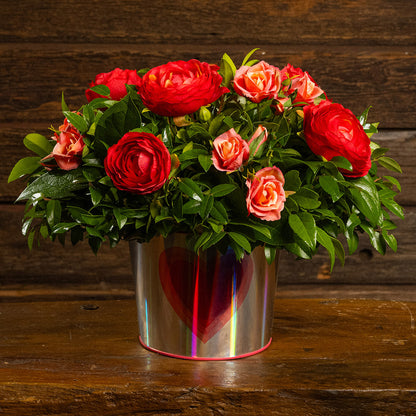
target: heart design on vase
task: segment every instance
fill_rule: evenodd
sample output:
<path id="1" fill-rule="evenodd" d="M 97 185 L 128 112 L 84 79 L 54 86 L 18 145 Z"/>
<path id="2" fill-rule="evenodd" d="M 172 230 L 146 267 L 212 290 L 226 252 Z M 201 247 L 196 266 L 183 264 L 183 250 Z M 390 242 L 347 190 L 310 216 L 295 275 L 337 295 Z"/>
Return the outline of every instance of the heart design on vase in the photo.
<path id="1" fill-rule="evenodd" d="M 253 275 L 253 263 L 251 257 L 246 255 L 240 263 L 236 258 L 234 253 L 231 249 L 223 255 L 219 255 L 215 249 L 208 249 L 204 258 L 198 257 L 193 251 L 180 247 L 171 247 L 164 250 L 159 257 L 159 274 L 162 287 L 166 297 L 178 316 L 204 344 L 210 339 L 232 318 L 232 314 L 240 307 L 247 295 Z M 195 289 L 198 282 L 198 290 Z"/>

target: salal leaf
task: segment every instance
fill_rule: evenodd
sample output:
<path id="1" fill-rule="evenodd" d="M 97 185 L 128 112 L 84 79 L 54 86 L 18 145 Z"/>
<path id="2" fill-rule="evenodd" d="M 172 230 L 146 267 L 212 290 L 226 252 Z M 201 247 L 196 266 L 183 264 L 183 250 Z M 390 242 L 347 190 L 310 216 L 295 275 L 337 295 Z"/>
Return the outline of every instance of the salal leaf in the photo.
<path id="1" fill-rule="evenodd" d="M 328 251 L 330 258 L 330 262 L 331 266 L 330 270 L 332 271 L 335 263 L 335 249 L 332 238 L 322 229 L 318 227 L 317 228 L 317 241 Z"/>
<path id="2" fill-rule="evenodd" d="M 228 234 L 232 240 L 245 250 L 248 253 L 252 252 L 251 251 L 251 247 L 250 243 L 245 236 L 239 233 L 233 232 L 228 232 Z"/>
<path id="3" fill-rule="evenodd" d="M 227 195 L 235 190 L 238 187 L 234 184 L 221 184 L 214 186 L 211 190 L 211 194 L 216 197 L 219 197 Z"/>
<path id="4" fill-rule="evenodd" d="M 330 162 L 334 164 L 337 168 L 341 168 L 346 170 L 351 171 L 353 170 L 352 164 L 344 157 L 340 156 L 335 156 L 337 157 L 332 158 Z"/>
<path id="5" fill-rule="evenodd" d="M 392 199 L 383 199 L 382 201 L 383 205 L 395 215 L 401 219 L 404 219 L 404 212 L 402 207 L 396 202 Z"/>
<path id="6" fill-rule="evenodd" d="M 372 245 L 380 254 L 384 255 L 386 251 L 386 246 L 385 241 L 381 234 L 368 224 L 364 223 L 360 223 L 362 224 L 360 225 L 365 232 L 369 235 L 370 241 Z"/>
<path id="7" fill-rule="evenodd" d="M 338 183 L 332 176 L 320 176 L 319 179 L 319 183 L 325 192 L 327 192 L 331 197 L 333 202 L 335 202 L 339 200 L 343 195 L 343 194 L 340 190 Z"/>
<path id="8" fill-rule="evenodd" d="M 355 188 L 350 188 L 351 196 L 354 203 L 357 207 L 370 222 L 374 226 L 381 225 L 383 221 L 383 216 L 380 204 L 379 194 L 378 193 L 375 185 L 371 178 L 368 175 L 351 181 Z"/>
<path id="9" fill-rule="evenodd" d="M 301 180 L 299 176 L 299 172 L 296 170 L 291 170 L 285 174 L 285 182 L 284 187 L 285 191 L 293 191 L 295 192 L 299 190 L 301 186 Z"/>
<path id="10" fill-rule="evenodd" d="M 108 86 L 101 84 L 94 86 L 89 89 L 96 93 L 103 96 L 108 97 L 110 96 L 110 90 Z"/>
<path id="11" fill-rule="evenodd" d="M 46 208 L 46 217 L 48 224 L 52 227 L 56 224 L 60 222 L 62 209 L 60 201 L 52 199 L 48 201 Z"/>
<path id="12" fill-rule="evenodd" d="M 309 248 L 312 249 L 315 247 L 313 240 L 310 235 L 305 225 L 298 214 L 291 214 L 289 217 L 289 225 L 290 227 L 297 236 L 303 241 L 304 241 Z"/>
<path id="13" fill-rule="evenodd" d="M 40 166 L 40 157 L 27 157 L 18 161 L 12 170 L 10 174 L 8 179 L 8 183 L 20 178 L 25 175 L 29 174 L 29 175 L 36 171 Z"/>
<path id="14" fill-rule="evenodd" d="M 25 147 L 32 151 L 41 157 L 48 156 L 52 151 L 54 144 L 52 143 L 42 135 L 35 133 L 31 133 L 26 136 L 23 141 Z"/>
<path id="15" fill-rule="evenodd" d="M 19 196 L 16 201 L 31 199 L 38 194 L 39 194 L 45 198 L 60 199 L 73 196 L 73 192 L 79 190 L 88 186 L 88 184 L 83 176 L 81 169 L 77 169 L 69 171 L 54 171 L 48 172 L 31 182 Z"/>
<path id="16" fill-rule="evenodd" d="M 73 126 L 81 133 L 85 133 L 88 129 L 88 125 L 85 119 L 80 115 L 76 113 L 69 111 L 64 111 L 63 113 L 64 115 Z"/>
<path id="17" fill-rule="evenodd" d="M 182 192 L 190 198 L 201 202 L 203 198 L 203 194 L 197 183 L 192 180 L 193 179 L 187 178 L 182 178 L 180 182 L 179 183 L 179 187 Z"/>
<path id="18" fill-rule="evenodd" d="M 398 162 L 397 162 L 393 159 L 389 157 L 383 156 L 384 157 L 379 157 L 377 160 L 380 165 L 390 170 L 398 173 L 402 173 L 402 170 Z"/>

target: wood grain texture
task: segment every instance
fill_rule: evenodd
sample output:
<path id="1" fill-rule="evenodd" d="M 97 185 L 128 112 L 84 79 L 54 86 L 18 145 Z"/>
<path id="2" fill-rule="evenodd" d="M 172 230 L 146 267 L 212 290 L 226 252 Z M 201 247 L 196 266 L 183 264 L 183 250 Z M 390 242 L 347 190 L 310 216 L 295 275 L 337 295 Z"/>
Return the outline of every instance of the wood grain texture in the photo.
<path id="1" fill-rule="evenodd" d="M 0 289 L 12 290 L 51 288 L 71 289 L 75 286 L 85 285 L 86 290 L 112 290 L 116 291 L 135 290 L 131 272 L 128 246 L 127 242 L 121 242 L 117 247 L 112 249 L 105 245 L 96 257 L 85 242 L 73 247 L 70 243 L 65 247 L 47 240 L 42 241 L 40 246 L 29 252 L 25 238 L 19 233 L 23 206 L 0 205 L 0 221 L 3 225 L 0 230 Z M 398 240 L 399 248 L 397 254 L 390 250 L 383 256 L 373 250 L 367 238 L 363 238 L 356 253 L 348 257 L 343 268 L 338 261 L 331 274 L 329 259 L 325 251 L 321 250 L 312 260 L 296 260 L 293 255 L 282 252 L 279 268 L 279 284 L 307 284 L 316 283 L 321 285 L 342 284 L 371 284 L 375 285 L 390 284 L 416 284 L 416 254 L 414 247 L 414 236 L 416 232 L 416 209 L 410 206 L 406 211 L 405 221 L 399 221 L 395 235 Z"/>
<path id="2" fill-rule="evenodd" d="M 272 346 L 263 353 L 243 360 L 219 362 L 192 362 L 159 356 L 138 347 L 135 300 L 95 301 L 96 310 L 85 308 L 85 302 L 46 302 L 1 304 L 0 327 L 0 407 L 6 415 L 104 415 L 126 414 L 133 415 L 152 414 L 215 415 L 219 414 L 246 415 L 384 415 L 413 415 L 416 411 L 416 370 L 415 303 L 386 301 L 313 299 L 276 300 Z"/>
<path id="3" fill-rule="evenodd" d="M 193 42 L 197 45 L 228 43 L 249 44 L 255 39 L 259 44 L 291 44 L 295 43 L 348 45 L 355 44 L 380 45 L 415 45 L 416 31 L 413 19 L 416 13 L 416 6 L 413 0 L 369 0 L 364 3 L 358 0 L 341 1 L 333 0 L 310 0 L 301 2 L 264 0 L 243 0 L 236 3 L 220 0 L 203 1 L 183 0 L 172 2 L 168 0 L 153 0 L 151 4 L 143 0 L 126 0 L 121 3 L 107 0 L 92 0 L 85 2 L 66 0 L 58 2 L 53 1 L 19 0 L 19 7 L 2 7 L 0 35 L 3 41 L 11 42 L 68 43 L 72 42 L 81 43 L 162 43 L 172 42 L 178 44 Z"/>
<path id="4" fill-rule="evenodd" d="M 0 123 L 9 123 L 15 128 L 23 122 L 30 127 L 40 122 L 46 130 L 52 122 L 61 122 L 62 116 L 60 110 L 62 90 L 70 107 L 75 110 L 86 102 L 84 92 L 98 73 L 110 71 L 116 67 L 138 69 L 162 64 L 172 60 L 195 58 L 218 64 L 223 53 L 227 52 L 238 64 L 250 49 L 260 47 L 257 57 L 281 68 L 289 62 L 308 71 L 333 101 L 341 103 L 359 116 L 369 105 L 373 106 L 371 121 L 381 121 L 381 128 L 416 128 L 416 72 L 416 47 L 366 46 L 329 46 L 325 44 L 311 46 L 303 44 L 277 45 L 266 45 L 262 43 L 202 45 L 196 43 L 176 45 L 169 43 L 160 45 L 142 44 L 127 45 L 99 44 L 3 44 L 0 48 L 0 75 L 2 79 L 0 86 Z"/>
<path id="5" fill-rule="evenodd" d="M 47 136 L 50 124 L 57 126 L 62 122 L 60 99 L 62 90 L 71 109 L 76 109 L 85 102 L 84 91 L 97 73 L 110 71 L 116 67 L 133 69 L 158 65 L 171 60 L 198 58 L 210 62 L 217 62 L 225 51 L 238 63 L 250 49 L 259 47 L 258 57 L 280 67 L 289 62 L 310 72 L 332 100 L 339 102 L 359 115 L 369 104 L 373 106 L 370 115 L 371 121 L 380 121 L 382 132 L 377 138 L 402 165 L 404 173 L 400 178 L 404 190 L 397 200 L 406 206 L 407 218 L 398 225 L 399 252 L 382 257 L 373 251 L 367 241 L 361 243 L 359 252 L 347 260 L 345 268 L 338 267 L 329 276 L 327 256 L 320 254 L 311 262 L 294 261 L 293 257 L 284 255 L 280 270 L 280 279 L 282 283 L 331 285 L 348 284 L 415 284 L 415 252 L 413 243 L 415 233 L 416 175 L 414 158 L 416 142 L 416 3 L 412 0 L 371 0 L 364 2 L 357 0 L 308 0 L 303 2 L 263 0 L 243 0 L 239 2 L 182 0 L 173 2 L 166 0 L 84 1 L 71 0 L 53 1 L 20 0 L 17 4 L 0 0 L 0 78 L 0 242 L 0 289 L 27 291 L 23 298 L 34 290 L 84 288 L 105 297 L 114 295 L 129 296 L 132 286 L 128 253 L 122 245 L 114 250 L 106 248 L 96 258 L 85 244 L 74 248 L 48 243 L 30 253 L 20 232 L 21 207 L 11 205 L 22 189 L 22 182 L 6 183 L 11 169 L 18 159 L 29 154 L 22 146 L 22 139 L 27 133 L 36 131 Z"/>

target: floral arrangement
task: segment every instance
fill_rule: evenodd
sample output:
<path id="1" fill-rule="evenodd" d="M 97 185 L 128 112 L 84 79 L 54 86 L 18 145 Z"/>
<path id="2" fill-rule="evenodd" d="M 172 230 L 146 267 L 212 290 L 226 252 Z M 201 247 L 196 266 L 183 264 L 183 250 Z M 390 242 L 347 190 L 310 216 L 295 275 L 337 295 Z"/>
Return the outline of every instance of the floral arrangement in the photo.
<path id="1" fill-rule="evenodd" d="M 31 248 L 38 236 L 64 242 L 67 234 L 73 244 L 86 238 L 95 253 L 107 239 L 112 247 L 124 238 L 146 242 L 158 235 L 166 236 L 178 232 L 187 234 L 190 246 L 196 251 L 214 246 L 223 253 L 230 245 L 239 259 L 258 246 L 263 246 L 268 261 L 272 262 L 278 249 L 285 249 L 301 258 L 311 258 L 321 244 L 328 252 L 333 266 L 337 256 L 343 263 L 345 255 L 342 240 L 346 240 L 350 254 L 356 250 L 360 233 L 368 234 L 372 245 L 383 255 L 388 245 L 395 251 L 398 245 L 391 231 L 396 227 L 391 216 L 403 218 L 403 210 L 394 198 L 401 189 L 396 177 L 377 175 L 379 166 L 401 173 L 399 164 L 385 154 L 388 150 L 369 140 L 377 130 L 377 123 L 367 123 L 368 108 L 358 118 L 348 109 L 332 101 L 307 72 L 288 64 L 282 69 L 251 58 L 255 50 L 247 55 L 238 69 L 226 53 L 219 66 L 195 60 L 171 62 L 151 69 L 135 70 L 116 69 L 108 73 L 99 74 L 86 91 L 87 103 L 74 111 L 70 111 L 62 95 L 63 123 L 49 139 L 36 133 L 27 134 L 23 144 L 37 155 L 21 159 L 12 170 L 9 181 L 25 176 L 27 185 L 16 201 L 28 201 L 22 228 Z"/>

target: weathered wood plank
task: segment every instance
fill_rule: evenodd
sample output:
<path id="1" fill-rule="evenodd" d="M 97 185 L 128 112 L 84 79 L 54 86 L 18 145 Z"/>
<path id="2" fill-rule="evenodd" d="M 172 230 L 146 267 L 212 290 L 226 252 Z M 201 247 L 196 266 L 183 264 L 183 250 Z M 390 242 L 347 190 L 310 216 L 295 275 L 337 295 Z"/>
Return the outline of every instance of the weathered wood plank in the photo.
<path id="1" fill-rule="evenodd" d="M 0 325 L 0 372 L 0 407 L 6 415 L 72 414 L 93 415 L 136 414 L 193 414 L 274 415 L 391 415 L 395 414 L 410 415 L 416 412 L 415 396 L 416 392 L 416 341 L 413 317 L 416 312 L 415 302 L 314 299 L 281 299 L 276 302 L 272 345 L 263 353 L 243 360 L 219 362 L 191 362 L 163 357 L 142 349 L 137 342 L 136 310 L 134 300 L 95 302 L 96 310 L 83 307 L 86 302 L 46 302 L 1 304 Z"/>
<path id="2" fill-rule="evenodd" d="M 97 256 L 93 255 L 86 242 L 73 247 L 69 244 L 64 248 L 58 243 L 43 241 L 40 247 L 29 252 L 25 238 L 19 233 L 23 206 L 0 205 L 0 265 L 0 280 L 2 287 L 8 290 L 22 290 L 48 287 L 52 288 L 69 289 L 74 285 L 87 285 L 90 290 L 112 289 L 117 290 L 135 290 L 130 268 L 130 262 L 127 243 L 122 242 L 114 249 L 104 246 Z M 329 259 L 323 250 L 311 260 L 295 260 L 293 256 L 283 252 L 279 269 L 279 282 L 283 284 L 298 284 L 317 283 L 321 285 L 342 284 L 416 284 L 416 253 L 414 246 L 414 236 L 416 232 L 416 209 L 409 206 L 406 210 L 406 220 L 398 222 L 397 236 L 399 247 L 397 254 L 390 251 L 383 257 L 372 249 L 368 239 L 364 238 L 355 254 L 347 258 L 345 266 L 337 264 L 331 275 L 329 271 Z"/>
<path id="3" fill-rule="evenodd" d="M 282 45 L 297 42 L 312 44 L 341 45 L 351 44 L 390 45 L 415 45 L 416 36 L 414 21 L 416 6 L 413 0 L 398 0 L 394 1 L 374 0 L 363 2 L 352 0 L 340 2 L 336 0 L 311 0 L 303 2 L 263 0 L 260 4 L 257 0 L 244 0 L 237 4 L 222 0 L 212 0 L 208 2 L 155 0 L 150 4 L 143 0 L 108 1 L 91 0 L 87 2 L 63 1 L 57 2 L 49 1 L 21 0 L 18 7 L 3 5 L 2 10 L 0 35 L 4 42 L 72 42 L 83 43 L 122 42 L 134 44 L 143 42 L 156 43 L 177 43 L 214 44 L 227 43 L 248 44 L 255 38 L 260 43 Z"/>
<path id="4" fill-rule="evenodd" d="M 308 70 L 333 101 L 340 102 L 358 115 L 368 106 L 372 104 L 371 121 L 381 121 L 381 128 L 416 128 L 416 114 L 413 110 L 416 106 L 416 48 L 397 47 L 351 46 L 346 47 L 319 45 L 312 47 L 305 45 L 272 45 L 266 46 L 258 44 L 230 45 L 201 45 L 195 44 L 170 44 L 155 45 L 145 44 L 132 45 L 56 44 L 9 44 L 0 46 L 0 74 L 2 81 L 0 85 L 0 123 L 24 124 L 43 123 L 46 129 L 52 122 L 57 123 L 61 122 L 60 103 L 62 90 L 71 108 L 77 109 L 86 102 L 84 92 L 97 73 L 109 71 L 117 67 L 136 69 L 158 65 L 172 60 L 197 58 L 211 62 L 218 63 L 223 53 L 228 52 L 238 63 L 252 47 L 261 46 L 258 56 L 279 67 L 283 67 L 288 62 Z"/>

